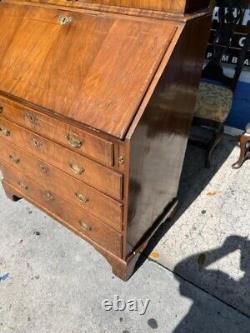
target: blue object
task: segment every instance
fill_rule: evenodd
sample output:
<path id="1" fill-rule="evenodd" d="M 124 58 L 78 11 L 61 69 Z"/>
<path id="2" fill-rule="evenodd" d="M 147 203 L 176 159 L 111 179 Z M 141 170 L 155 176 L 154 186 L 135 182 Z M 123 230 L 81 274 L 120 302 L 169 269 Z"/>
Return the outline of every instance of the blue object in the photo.
<path id="1" fill-rule="evenodd" d="M 0 277 L 0 282 L 7 280 L 10 276 L 10 275 L 11 274 L 7 273 L 1 276 Z"/>
<path id="2" fill-rule="evenodd" d="M 236 89 L 234 97 L 232 109 L 226 122 L 226 125 L 240 129 L 244 130 L 246 125 L 246 124 L 250 122 L 250 83 L 244 82 L 239 82 Z"/>

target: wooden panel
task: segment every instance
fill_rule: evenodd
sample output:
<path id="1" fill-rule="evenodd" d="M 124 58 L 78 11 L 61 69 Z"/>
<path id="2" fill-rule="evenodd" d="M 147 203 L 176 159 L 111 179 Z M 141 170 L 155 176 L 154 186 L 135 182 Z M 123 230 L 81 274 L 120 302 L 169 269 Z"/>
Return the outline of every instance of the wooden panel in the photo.
<path id="1" fill-rule="evenodd" d="M 65 148 L 46 139 L 7 120 L 0 116 L 0 136 L 4 137 L 9 142 L 21 147 L 25 150 L 32 153 L 39 158 L 53 165 L 80 180 L 115 198 L 120 199 L 122 198 L 122 175 L 114 171 L 104 167 Z M 6 130 L 9 133 L 5 133 Z"/>
<path id="2" fill-rule="evenodd" d="M 23 106 L 22 104 L 16 103 L 1 96 L 0 97 L 0 106 L 1 114 L 8 119 L 34 131 L 41 135 L 61 144 L 81 154 L 91 157 L 91 158 L 108 166 L 113 166 L 114 162 L 114 144 L 93 134 L 88 133 L 88 132 L 70 125 L 63 121 L 58 120 L 45 114 Z M 72 143 L 72 138 L 74 139 Z"/>
<path id="3" fill-rule="evenodd" d="M 82 3 L 83 4 L 89 3 L 94 4 L 99 4 L 125 7 L 134 8 L 149 9 L 153 10 L 166 11 L 178 13 L 188 13 L 205 8 L 208 6 L 210 0 L 80 0 L 76 2 L 78 5 Z"/>
<path id="4" fill-rule="evenodd" d="M 211 19 L 209 16 L 188 22 L 183 33 L 154 93 L 146 110 L 141 119 L 137 119 L 138 124 L 132 124 L 131 130 L 128 134 L 129 139 L 131 135 L 130 150 L 131 152 L 129 190 L 128 198 L 129 204 L 127 252 L 136 247 L 147 231 L 159 221 L 162 214 L 166 214 L 177 196 L 189 132 L 192 121 L 198 85 L 200 78 Z M 199 30 L 199 37 L 195 34 Z"/>
<path id="5" fill-rule="evenodd" d="M 32 103 L 117 137 L 123 138 L 160 63 L 163 56 L 170 45 L 177 28 L 176 24 L 161 20 L 145 20 L 134 18 L 106 15 L 97 11 L 95 15 L 22 5 L 0 3 L 0 90 L 19 97 Z M 61 15 L 72 18 L 71 23 L 62 25 L 58 22 Z"/>
<path id="6" fill-rule="evenodd" d="M 180 13 L 184 13 L 184 12 L 188 13 L 208 7 L 210 0 L 74 0 L 70 1 L 66 0 L 29 0 L 29 2 L 33 2 L 35 3 L 39 2 L 58 5 L 69 6 L 86 7 L 90 4 L 95 4 L 133 8 L 149 9 L 153 10 L 166 11 Z"/>
<path id="7" fill-rule="evenodd" d="M 106 223 L 118 230 L 121 230 L 122 218 L 122 204 L 98 192 L 92 188 L 77 180 L 67 175 L 61 171 L 48 164 L 37 159 L 33 156 L 26 154 L 20 150 L 11 147 L 8 151 L 1 154 L 0 159 L 2 162 L 12 164 L 19 172 L 27 175 L 34 179 L 39 185 L 44 185 L 59 196 L 71 203 L 81 207 L 84 211 L 88 212 L 96 216 Z M 3 147 L 3 141 L 1 138 L 1 147 Z"/>
<path id="8" fill-rule="evenodd" d="M 72 228 L 81 236 L 86 236 L 120 257 L 121 255 L 122 236 L 111 228 L 103 223 L 92 215 L 88 213 L 69 202 L 64 200 L 62 197 L 52 190 L 50 186 L 42 185 L 44 186 L 38 185 L 38 183 L 17 170 L 12 168 L 8 165 L 1 164 L 1 168 L 5 176 L 5 180 L 18 189 L 18 190 L 23 197 L 29 198 L 43 208 L 51 212 L 59 218 L 63 220 L 65 224 Z"/>

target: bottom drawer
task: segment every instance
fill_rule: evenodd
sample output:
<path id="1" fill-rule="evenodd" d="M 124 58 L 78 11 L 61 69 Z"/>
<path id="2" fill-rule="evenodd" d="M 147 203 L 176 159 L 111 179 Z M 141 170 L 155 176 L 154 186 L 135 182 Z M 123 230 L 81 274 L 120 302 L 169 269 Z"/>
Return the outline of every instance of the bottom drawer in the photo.
<path id="1" fill-rule="evenodd" d="M 99 221 L 97 218 L 80 209 L 77 205 L 67 202 L 57 195 L 49 188 L 39 185 L 29 177 L 24 175 L 13 168 L 1 163 L 1 169 L 2 169 L 5 181 L 15 188 L 24 198 L 26 198 L 50 214 L 64 223 L 68 227 L 84 238 L 87 238 L 93 241 L 107 250 L 120 257 L 122 254 L 122 235 L 117 232 L 108 226 Z"/>

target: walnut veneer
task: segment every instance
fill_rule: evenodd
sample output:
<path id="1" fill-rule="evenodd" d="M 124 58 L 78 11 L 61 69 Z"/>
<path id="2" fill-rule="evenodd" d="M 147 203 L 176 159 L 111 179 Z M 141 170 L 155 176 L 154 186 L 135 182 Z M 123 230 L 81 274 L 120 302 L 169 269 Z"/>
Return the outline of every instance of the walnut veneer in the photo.
<path id="1" fill-rule="evenodd" d="M 4 176 L 3 185 L 8 196 L 14 200 L 25 198 L 90 243 L 110 262 L 116 275 L 125 280 L 129 277 L 139 256 L 160 224 L 172 214 L 177 202 L 177 194 L 200 74 L 209 31 L 210 15 L 205 9 L 209 1 L 96 1 L 82 2 L 55 0 L 51 1 L 0 1 L 0 164 Z M 169 15 L 168 11 L 180 13 Z"/>

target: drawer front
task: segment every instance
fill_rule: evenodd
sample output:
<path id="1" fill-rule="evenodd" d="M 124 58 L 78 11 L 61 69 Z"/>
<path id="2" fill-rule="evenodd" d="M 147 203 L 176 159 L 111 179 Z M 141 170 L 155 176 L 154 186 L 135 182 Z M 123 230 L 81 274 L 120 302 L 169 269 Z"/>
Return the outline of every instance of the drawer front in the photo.
<path id="1" fill-rule="evenodd" d="M 68 227 L 81 236 L 89 238 L 101 246 L 118 256 L 121 256 L 122 246 L 122 236 L 117 232 L 108 226 L 99 221 L 97 218 L 80 209 L 76 206 L 64 200 L 54 192 L 52 191 L 50 187 L 38 185 L 38 183 L 9 166 L 1 164 L 1 167 L 4 173 L 5 181 L 14 187 L 22 197 L 26 198 L 63 222 Z"/>
<path id="2" fill-rule="evenodd" d="M 39 184 L 44 185 L 59 196 L 72 203 L 80 207 L 85 211 L 94 215 L 104 222 L 110 225 L 116 229 L 121 231 L 122 225 L 122 213 L 123 211 L 122 204 L 106 196 L 76 179 L 65 174 L 65 173 L 49 164 L 42 161 L 29 154 L 25 153 L 21 150 L 10 145 L 7 147 L 2 143 L 4 139 L 0 139 L 0 146 L 1 152 L 0 160 L 5 164 L 7 163 L 12 165 L 18 171 L 29 176 Z"/>
<path id="3" fill-rule="evenodd" d="M 63 145 L 79 153 L 90 157 L 99 162 L 109 166 L 114 166 L 114 145 L 113 143 L 75 127 L 47 115 L 25 107 L 18 103 L 10 101 L 3 97 L 0 97 L 0 102 L 1 114 L 8 119 L 34 131 L 39 134 Z"/>
<path id="4" fill-rule="evenodd" d="M 123 176 L 113 170 L 107 168 L 67 149 L 36 134 L 30 131 L 12 123 L 4 118 L 0 118 L 0 137 L 1 137 L 34 154 L 39 158 L 44 160 L 52 164 L 78 179 L 115 198 L 116 199 L 122 199 L 122 190 Z"/>

